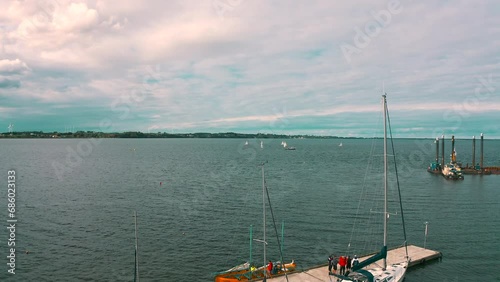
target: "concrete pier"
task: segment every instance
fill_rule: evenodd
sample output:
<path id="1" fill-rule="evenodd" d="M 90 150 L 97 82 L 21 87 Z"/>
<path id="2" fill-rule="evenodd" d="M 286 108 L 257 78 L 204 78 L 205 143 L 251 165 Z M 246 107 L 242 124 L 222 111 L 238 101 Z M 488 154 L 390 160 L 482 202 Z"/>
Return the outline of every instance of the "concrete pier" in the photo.
<path id="1" fill-rule="evenodd" d="M 288 282 L 302 282 L 307 281 L 311 282 L 322 281 L 336 281 L 334 276 L 329 275 L 328 270 L 328 265 L 325 264 L 288 274 Z M 408 253 L 410 260 L 408 267 L 409 268 L 434 260 L 438 259 L 442 257 L 441 253 L 433 250 L 427 249 L 413 245 L 408 245 Z M 399 247 L 388 251 L 387 258 L 387 265 L 404 261 L 405 253 L 405 247 Z M 285 282 L 287 281 L 285 276 L 280 276 L 278 277 L 267 278 L 267 281 L 281 282 Z M 360 257 L 360 261 L 363 261 L 372 255 L 368 255 Z M 369 265 L 367 268 L 373 267 L 375 265 Z M 255 280 L 259 282 L 263 280 Z"/>

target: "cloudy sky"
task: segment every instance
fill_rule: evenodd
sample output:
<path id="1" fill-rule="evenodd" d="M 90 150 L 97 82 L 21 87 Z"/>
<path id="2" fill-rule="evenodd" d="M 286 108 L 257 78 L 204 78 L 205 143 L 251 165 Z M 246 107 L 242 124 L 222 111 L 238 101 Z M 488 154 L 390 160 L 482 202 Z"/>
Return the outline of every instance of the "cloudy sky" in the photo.
<path id="1" fill-rule="evenodd" d="M 56 0 L 0 1 L 0 132 L 8 132 L 7 126 L 12 123 L 15 131 L 68 131 L 72 130 L 166 132 L 249 132 L 354 136 L 373 136 L 380 123 L 380 103 L 383 84 L 387 93 L 394 135 L 402 137 L 434 137 L 443 134 L 466 138 L 484 132 L 486 137 L 500 137 L 500 1 L 409 1 L 405 0 L 307 1 L 222 0 L 164 1 L 76 1 Z"/>

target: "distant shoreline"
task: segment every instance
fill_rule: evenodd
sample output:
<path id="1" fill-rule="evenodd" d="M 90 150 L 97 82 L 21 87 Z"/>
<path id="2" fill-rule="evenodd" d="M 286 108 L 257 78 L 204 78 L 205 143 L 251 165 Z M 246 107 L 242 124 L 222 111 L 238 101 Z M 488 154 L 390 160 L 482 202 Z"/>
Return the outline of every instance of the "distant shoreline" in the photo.
<path id="1" fill-rule="evenodd" d="M 261 133 L 253 134 L 229 132 L 221 133 L 206 133 L 202 132 L 192 133 L 165 133 L 167 132 L 149 133 L 137 132 L 135 131 L 106 133 L 102 132 L 86 131 L 68 132 L 38 132 L 31 131 L 27 132 L 0 133 L 0 138 L 8 139 L 23 138 L 36 138 L 40 139 L 55 138 L 218 138 L 251 139 L 255 138 L 264 139 L 276 139 L 280 138 L 289 139 L 366 139 L 362 137 L 321 136 L 309 135 L 296 135 L 274 134 L 267 134 Z"/>
<path id="2" fill-rule="evenodd" d="M 151 138 L 178 138 L 188 138 L 195 139 L 193 138 L 246 139 L 329 139 L 380 139 L 383 137 L 355 137 L 333 136 L 303 135 L 267 134 L 261 133 L 237 133 L 233 132 L 217 133 L 205 133 L 201 132 L 195 133 L 168 133 L 164 132 L 150 133 L 146 133 L 133 131 L 118 133 L 119 132 L 109 133 L 89 131 L 65 132 L 52 132 L 28 131 L 26 132 L 8 132 L 0 133 L 0 139 L 58 139 L 97 138 L 134 138 L 138 139 Z M 436 138 L 428 137 L 396 137 L 393 139 L 424 139 L 433 140 Z M 455 140 L 471 140 L 467 138 L 455 138 Z M 484 139 L 487 140 L 498 140 L 496 139 Z"/>

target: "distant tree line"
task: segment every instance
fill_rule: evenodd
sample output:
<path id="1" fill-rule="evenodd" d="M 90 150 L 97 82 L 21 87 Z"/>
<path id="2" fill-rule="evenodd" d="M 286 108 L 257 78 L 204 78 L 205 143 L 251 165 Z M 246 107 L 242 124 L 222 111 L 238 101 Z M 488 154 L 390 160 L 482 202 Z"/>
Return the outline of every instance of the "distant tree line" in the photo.
<path id="1" fill-rule="evenodd" d="M 300 135 L 271 134 L 263 133 L 258 133 L 254 134 L 229 132 L 221 133 L 206 133 L 202 132 L 194 133 L 169 133 L 163 132 L 147 133 L 136 131 L 119 132 L 109 133 L 91 131 L 59 132 L 25 131 L 23 132 L 8 132 L 0 133 L 0 138 L 245 138 L 249 139 L 254 138 L 262 139 L 271 138 L 283 139 L 290 138 L 310 138 L 319 139 L 340 138 L 344 138 L 346 137 L 330 136 Z"/>

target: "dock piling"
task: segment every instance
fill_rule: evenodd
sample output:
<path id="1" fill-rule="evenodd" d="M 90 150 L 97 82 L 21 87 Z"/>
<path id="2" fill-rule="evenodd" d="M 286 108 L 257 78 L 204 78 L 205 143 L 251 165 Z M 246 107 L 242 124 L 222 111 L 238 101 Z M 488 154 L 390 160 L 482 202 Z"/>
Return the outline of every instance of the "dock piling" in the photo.
<path id="1" fill-rule="evenodd" d="M 475 158 L 475 136 L 473 136 L 472 139 L 472 166 L 474 169 L 476 165 Z"/>
<path id="2" fill-rule="evenodd" d="M 436 144 L 436 160 L 435 158 L 436 164 L 439 164 L 439 138 L 436 138 L 435 142 Z"/>
<path id="3" fill-rule="evenodd" d="M 480 152 L 480 169 L 482 173 L 483 171 L 483 160 L 484 162 L 483 153 L 483 145 L 484 141 L 483 137 L 483 133 L 481 133 L 481 137 Z"/>
<path id="4" fill-rule="evenodd" d="M 424 250 L 426 247 L 426 243 L 428 232 L 428 224 L 430 224 L 426 221 L 425 223 L 424 221 L 425 226 L 424 239 Z"/>
<path id="5" fill-rule="evenodd" d="M 441 143 L 442 147 L 441 149 L 442 153 L 441 151 L 442 155 L 442 158 L 441 167 L 444 167 L 445 163 L 444 148 L 445 148 L 444 145 L 445 141 L 444 143 L 444 133 L 441 138 L 442 140 L 442 145 Z"/>

